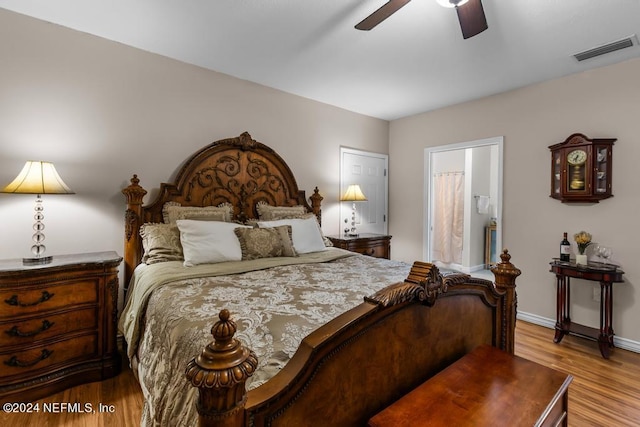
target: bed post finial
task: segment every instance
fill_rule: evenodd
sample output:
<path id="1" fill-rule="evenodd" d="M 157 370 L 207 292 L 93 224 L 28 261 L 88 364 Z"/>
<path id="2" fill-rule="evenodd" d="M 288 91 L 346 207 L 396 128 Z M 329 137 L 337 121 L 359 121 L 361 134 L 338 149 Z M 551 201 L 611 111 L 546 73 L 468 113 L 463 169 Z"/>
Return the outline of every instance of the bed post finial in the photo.
<path id="1" fill-rule="evenodd" d="M 319 223 L 321 224 L 321 202 L 324 198 L 320 195 L 318 187 L 315 187 L 313 194 L 309 198 L 311 202 L 311 206 L 314 214 L 315 214 L 317 218 Z"/>
<path id="2" fill-rule="evenodd" d="M 244 425 L 244 405 L 246 401 L 246 393 L 245 384 L 247 379 L 253 375 L 258 363 L 257 357 L 254 352 L 245 347 L 233 337 L 236 332 L 236 324 L 230 318 L 229 310 L 223 309 L 219 314 L 219 321 L 215 323 L 211 330 L 214 341 L 208 344 L 199 356 L 191 360 L 187 366 L 185 374 L 190 383 L 199 389 L 199 396 L 197 404 L 197 409 L 200 416 L 200 427 L 214 426 L 235 427 Z"/>
<path id="3" fill-rule="evenodd" d="M 516 278 L 521 274 L 521 270 L 517 268 L 510 262 L 511 256 L 508 252 L 508 249 L 504 249 L 500 255 L 501 261 L 492 267 L 491 270 L 495 276 L 495 285 L 498 290 L 505 293 L 505 297 L 503 310 L 505 310 L 504 323 L 502 326 L 502 342 L 499 347 L 512 354 L 514 353 L 515 328 L 517 309 Z"/>
<path id="4" fill-rule="evenodd" d="M 143 198 L 147 192 L 144 188 L 139 185 L 139 180 L 136 173 L 130 180 L 130 185 L 121 191 L 125 195 L 127 203 L 127 208 L 125 212 L 125 246 L 124 250 L 125 278 L 124 288 L 125 296 L 128 289 L 129 281 L 135 268 L 141 260 L 141 255 L 139 252 L 141 247 L 140 238 L 138 231 L 142 223 L 142 204 Z"/>

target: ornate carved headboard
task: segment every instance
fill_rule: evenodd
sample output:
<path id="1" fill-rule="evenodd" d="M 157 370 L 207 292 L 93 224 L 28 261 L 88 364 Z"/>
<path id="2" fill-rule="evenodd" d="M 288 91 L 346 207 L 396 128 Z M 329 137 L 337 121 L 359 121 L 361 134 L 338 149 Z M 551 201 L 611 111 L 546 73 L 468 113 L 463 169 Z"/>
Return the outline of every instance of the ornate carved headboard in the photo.
<path id="1" fill-rule="evenodd" d="M 142 245 L 139 229 L 144 222 L 162 222 L 162 210 L 165 203 L 169 201 L 179 202 L 182 206 L 216 206 L 222 203 L 230 203 L 234 208 L 234 219 L 242 222 L 257 218 L 256 203 L 264 201 L 273 206 L 286 206 L 303 205 L 321 219 L 321 197 L 316 187 L 310 199 L 311 205 L 307 202 L 304 191 L 299 190 L 292 171 L 281 157 L 271 148 L 253 139 L 248 133 L 244 132 L 238 137 L 219 140 L 205 147 L 188 158 L 178 173 L 175 183 L 161 183 L 158 195 L 154 201 L 146 206 L 142 206 L 142 199 L 147 192 L 139 183 L 138 175 L 133 175 L 130 185 L 122 190 L 127 200 L 127 208 L 125 216 L 125 287 L 127 287 L 133 271 L 142 258 Z"/>

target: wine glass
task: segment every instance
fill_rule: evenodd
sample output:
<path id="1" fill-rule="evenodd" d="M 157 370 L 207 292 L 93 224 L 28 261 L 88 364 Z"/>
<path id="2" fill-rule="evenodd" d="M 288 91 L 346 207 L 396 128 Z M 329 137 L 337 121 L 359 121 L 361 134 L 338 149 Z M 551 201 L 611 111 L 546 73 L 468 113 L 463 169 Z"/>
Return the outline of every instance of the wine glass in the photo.
<path id="1" fill-rule="evenodd" d="M 612 249 L 608 247 L 599 245 L 596 248 L 596 252 L 597 256 L 601 258 L 605 264 L 608 264 L 608 260 L 611 258 L 612 254 Z"/>

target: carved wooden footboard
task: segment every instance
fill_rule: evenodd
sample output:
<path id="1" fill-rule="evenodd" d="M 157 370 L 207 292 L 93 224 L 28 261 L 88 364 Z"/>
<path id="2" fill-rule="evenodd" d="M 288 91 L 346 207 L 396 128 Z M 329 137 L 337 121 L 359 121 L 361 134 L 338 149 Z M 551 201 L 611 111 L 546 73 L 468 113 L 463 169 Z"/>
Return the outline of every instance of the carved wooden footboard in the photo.
<path id="1" fill-rule="evenodd" d="M 403 282 L 392 285 L 365 299 L 363 303 L 326 324 L 306 337 L 289 363 L 271 380 L 249 392 L 245 392 L 245 382 L 257 366 L 256 355 L 233 338 L 236 328 L 227 311 L 223 310 L 212 330 L 214 341 L 205 348 L 201 355 L 191 361 L 186 370 L 187 379 L 199 389 L 198 409 L 201 426 L 298 426 L 313 425 L 360 426 L 366 424 L 367 419 L 479 345 L 487 343 L 513 354 L 516 311 L 515 279 L 521 272 L 510 263 L 510 256 L 506 250 L 501 255 L 502 261 L 492 269 L 496 279 L 495 284 L 463 274 L 442 275 L 434 265 L 420 262 L 415 263 L 408 278 Z"/>

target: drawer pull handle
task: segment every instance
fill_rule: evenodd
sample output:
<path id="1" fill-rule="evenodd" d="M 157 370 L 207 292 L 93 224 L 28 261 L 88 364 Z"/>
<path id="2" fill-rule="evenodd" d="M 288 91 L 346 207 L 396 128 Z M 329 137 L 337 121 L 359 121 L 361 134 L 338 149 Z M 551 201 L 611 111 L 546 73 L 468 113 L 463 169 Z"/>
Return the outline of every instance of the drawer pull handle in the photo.
<path id="1" fill-rule="evenodd" d="M 27 362 L 23 362 L 19 360 L 17 356 L 13 356 L 8 360 L 3 362 L 5 364 L 12 367 L 30 367 L 35 365 L 41 361 L 49 357 L 54 351 L 43 349 L 39 357 L 38 357 L 32 361 Z"/>
<path id="2" fill-rule="evenodd" d="M 23 332 L 19 331 L 18 326 L 14 326 L 10 329 L 5 331 L 8 335 L 15 337 L 21 337 L 25 338 L 34 336 L 52 327 L 56 323 L 49 322 L 48 320 L 44 320 L 41 327 L 29 332 Z"/>
<path id="3" fill-rule="evenodd" d="M 18 301 L 18 295 L 14 295 L 10 298 L 4 301 L 9 305 L 14 306 L 26 307 L 34 306 L 44 302 L 52 298 L 55 294 L 50 293 L 44 290 L 40 298 L 34 302 L 30 303 L 25 303 Z"/>

